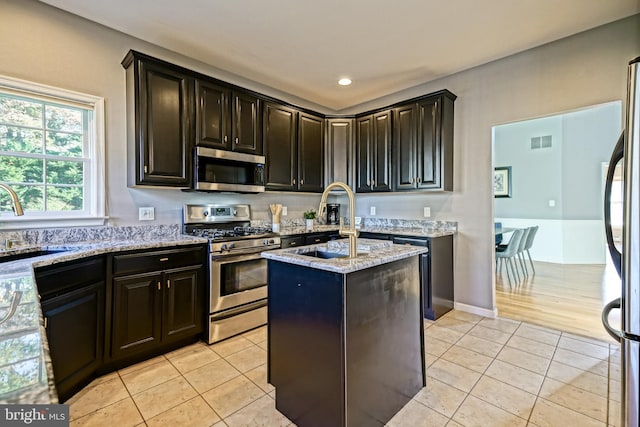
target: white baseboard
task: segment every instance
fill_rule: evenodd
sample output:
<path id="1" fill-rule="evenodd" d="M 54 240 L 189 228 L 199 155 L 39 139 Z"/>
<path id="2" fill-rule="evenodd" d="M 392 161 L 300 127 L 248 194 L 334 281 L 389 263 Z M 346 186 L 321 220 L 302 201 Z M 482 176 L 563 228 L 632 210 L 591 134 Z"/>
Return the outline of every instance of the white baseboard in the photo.
<path id="1" fill-rule="evenodd" d="M 497 318 L 497 307 L 492 310 L 479 307 L 458 302 L 454 302 L 454 309 L 490 318 Z"/>

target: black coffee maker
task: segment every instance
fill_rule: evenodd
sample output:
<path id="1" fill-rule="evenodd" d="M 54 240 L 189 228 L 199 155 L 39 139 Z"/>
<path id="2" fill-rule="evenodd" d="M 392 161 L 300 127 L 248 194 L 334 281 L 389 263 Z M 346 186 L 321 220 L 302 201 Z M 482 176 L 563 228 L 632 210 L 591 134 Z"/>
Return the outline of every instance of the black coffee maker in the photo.
<path id="1" fill-rule="evenodd" d="M 326 223 L 330 225 L 335 225 L 339 224 L 340 218 L 340 205 L 338 204 L 327 204 L 326 215 Z"/>

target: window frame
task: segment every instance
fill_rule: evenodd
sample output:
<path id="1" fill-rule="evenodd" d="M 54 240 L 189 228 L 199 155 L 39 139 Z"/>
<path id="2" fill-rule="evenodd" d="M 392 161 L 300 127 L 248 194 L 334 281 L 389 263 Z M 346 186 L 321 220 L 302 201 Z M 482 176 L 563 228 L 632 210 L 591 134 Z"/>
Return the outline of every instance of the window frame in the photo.
<path id="1" fill-rule="evenodd" d="M 25 212 L 24 216 L 16 216 L 9 212 L 0 212 L 0 229 L 31 228 L 40 228 L 48 226 L 80 226 L 103 225 L 107 219 L 105 209 L 105 145 L 104 98 L 69 90 L 33 82 L 0 75 L 0 92 L 12 95 L 16 95 L 55 104 L 74 104 L 93 111 L 89 118 L 87 126 L 87 153 L 83 154 L 83 158 L 87 158 L 90 171 L 84 173 L 83 189 L 85 196 L 85 210 L 79 211 Z"/>

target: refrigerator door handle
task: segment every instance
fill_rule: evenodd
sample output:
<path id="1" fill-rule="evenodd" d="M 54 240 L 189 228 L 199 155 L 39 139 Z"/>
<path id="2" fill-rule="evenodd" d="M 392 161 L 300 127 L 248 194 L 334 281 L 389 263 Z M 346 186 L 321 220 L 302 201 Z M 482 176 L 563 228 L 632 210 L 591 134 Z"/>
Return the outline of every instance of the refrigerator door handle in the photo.
<path id="1" fill-rule="evenodd" d="M 608 167 L 605 185 L 604 196 L 604 212 L 605 232 L 607 244 L 613 263 L 620 277 L 621 274 L 621 262 L 622 254 L 615 246 L 611 224 L 611 196 L 612 186 L 616 165 L 623 159 L 625 140 L 624 131 L 623 131 L 613 151 Z"/>
<path id="2" fill-rule="evenodd" d="M 617 298 L 607 304 L 604 308 L 602 312 L 602 323 L 606 330 L 613 339 L 621 343 L 623 336 L 621 331 L 615 329 L 610 325 L 608 317 L 612 309 L 621 309 L 621 298 Z"/>

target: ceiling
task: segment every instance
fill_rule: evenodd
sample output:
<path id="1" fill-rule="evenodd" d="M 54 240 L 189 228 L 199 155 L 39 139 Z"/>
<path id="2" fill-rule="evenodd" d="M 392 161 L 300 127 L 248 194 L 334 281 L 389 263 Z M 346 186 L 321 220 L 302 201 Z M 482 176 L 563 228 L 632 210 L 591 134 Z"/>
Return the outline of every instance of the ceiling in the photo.
<path id="1" fill-rule="evenodd" d="M 402 0 L 394 2 L 387 0 L 122 0 L 97 1 L 75 0 L 40 0 L 46 3 L 248 79 L 291 94 L 336 112 L 373 99 L 467 69 L 635 14 L 640 12 L 640 0 Z M 347 76 L 354 81 L 349 87 L 338 86 L 337 79 Z"/>

